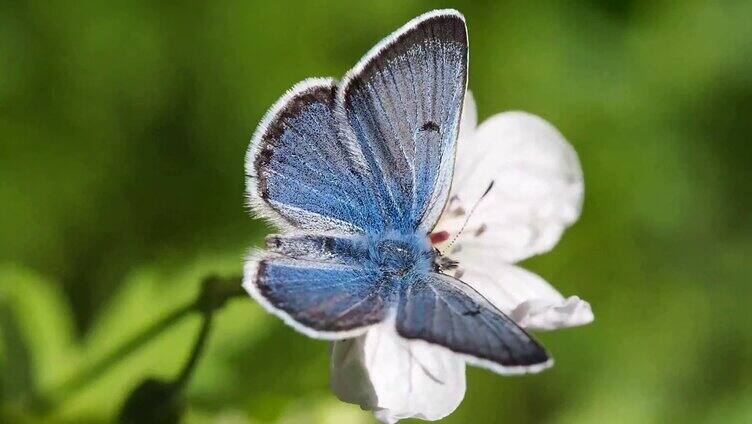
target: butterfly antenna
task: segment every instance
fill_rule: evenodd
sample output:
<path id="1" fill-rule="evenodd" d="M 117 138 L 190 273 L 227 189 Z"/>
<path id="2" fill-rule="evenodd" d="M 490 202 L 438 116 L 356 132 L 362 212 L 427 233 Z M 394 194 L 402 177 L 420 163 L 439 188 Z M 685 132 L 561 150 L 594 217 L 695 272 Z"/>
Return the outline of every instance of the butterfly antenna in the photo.
<path id="1" fill-rule="evenodd" d="M 484 192 L 476 202 L 470 210 L 467 216 L 460 229 L 457 233 L 452 239 L 447 247 L 447 252 L 451 248 L 459 236 L 461 235 L 469 221 L 469 220 L 480 203 L 488 194 L 491 190 L 493 186 L 495 181 L 493 179 Z"/>

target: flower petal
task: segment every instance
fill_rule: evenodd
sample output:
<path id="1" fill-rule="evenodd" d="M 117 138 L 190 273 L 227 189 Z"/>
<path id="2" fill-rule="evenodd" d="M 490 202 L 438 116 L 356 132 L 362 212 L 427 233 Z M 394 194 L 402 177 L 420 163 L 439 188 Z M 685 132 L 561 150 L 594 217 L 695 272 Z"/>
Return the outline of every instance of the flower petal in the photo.
<path id="1" fill-rule="evenodd" d="M 472 92 L 468 89 L 465 94 L 459 130 L 458 136 L 458 140 L 462 140 L 468 138 L 475 132 L 477 125 L 477 113 L 476 104 Z"/>
<path id="2" fill-rule="evenodd" d="M 484 258 L 477 257 L 461 262 L 463 267 L 458 270 L 460 279 L 470 285 L 503 312 L 524 328 L 538 330 L 550 330 L 587 324 L 594 319 L 590 306 L 587 302 L 576 296 L 572 296 L 566 299 L 548 283 L 537 275 L 514 265 L 484 261 Z"/>
<path id="3" fill-rule="evenodd" d="M 521 326 L 528 329 L 539 330 L 550 330 L 587 324 L 593 321 L 594 317 L 589 303 L 581 299 L 577 296 L 571 296 L 562 302 L 556 302 L 554 303 L 539 299 L 535 299 L 524 302 L 519 305 L 511 312 L 510 317 L 514 320 Z"/>
<path id="4" fill-rule="evenodd" d="M 508 112 L 493 116 L 479 126 L 476 132 L 459 140 L 454 180 L 449 203 L 436 228 L 450 232 L 450 241 L 457 233 L 471 212 L 471 218 L 453 246 L 463 248 L 495 249 L 497 260 L 513 262 L 550 250 L 558 241 L 565 228 L 577 220 L 580 213 L 584 190 L 582 171 L 575 151 L 557 130 L 542 118 L 523 112 Z"/>
<path id="5" fill-rule="evenodd" d="M 331 356 L 331 382 L 334 392 L 343 401 L 358 404 L 364 409 L 373 410 L 376 418 L 383 422 L 392 423 L 404 418 L 415 417 L 430 420 L 440 419 L 454 411 L 464 397 L 465 387 L 465 364 L 463 360 L 448 350 L 422 341 L 401 339 L 396 333 L 393 322 L 386 322 L 369 330 L 365 335 L 352 339 L 333 342 Z"/>

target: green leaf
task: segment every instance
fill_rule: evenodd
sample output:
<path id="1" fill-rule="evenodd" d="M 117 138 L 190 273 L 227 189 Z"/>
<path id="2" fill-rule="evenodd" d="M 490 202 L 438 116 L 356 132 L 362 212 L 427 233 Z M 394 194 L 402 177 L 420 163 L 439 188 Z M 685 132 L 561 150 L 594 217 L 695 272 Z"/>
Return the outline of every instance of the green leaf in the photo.
<path id="1" fill-rule="evenodd" d="M 5 402 L 12 402 L 17 401 L 34 392 L 34 385 L 32 379 L 31 361 L 28 346 L 20 328 L 18 322 L 9 305 L 5 302 L 0 302 L 0 331 L 2 347 L 0 354 L 0 398 Z"/>
<path id="2" fill-rule="evenodd" d="M 43 390 L 62 381 L 75 368 L 77 361 L 77 350 L 73 342 L 73 328 L 72 315 L 63 295 L 54 284 L 28 269 L 12 264 L 0 265 L 0 325 L 2 329 L 3 374 L 4 394 L 17 396 Z"/>

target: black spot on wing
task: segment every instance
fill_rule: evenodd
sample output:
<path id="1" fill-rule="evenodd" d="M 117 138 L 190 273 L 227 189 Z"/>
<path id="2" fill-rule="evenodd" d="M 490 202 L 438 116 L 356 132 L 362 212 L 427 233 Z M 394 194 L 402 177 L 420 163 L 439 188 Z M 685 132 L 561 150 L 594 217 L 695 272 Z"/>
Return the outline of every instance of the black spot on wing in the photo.
<path id="1" fill-rule="evenodd" d="M 440 133 L 440 127 L 436 122 L 430 121 L 426 121 L 420 129 L 420 131 L 431 131 L 433 132 Z"/>
<path id="2" fill-rule="evenodd" d="M 473 316 L 477 315 L 481 313 L 480 309 L 478 308 L 479 309 L 474 309 L 465 311 L 464 310 L 463 315 L 468 316 Z"/>

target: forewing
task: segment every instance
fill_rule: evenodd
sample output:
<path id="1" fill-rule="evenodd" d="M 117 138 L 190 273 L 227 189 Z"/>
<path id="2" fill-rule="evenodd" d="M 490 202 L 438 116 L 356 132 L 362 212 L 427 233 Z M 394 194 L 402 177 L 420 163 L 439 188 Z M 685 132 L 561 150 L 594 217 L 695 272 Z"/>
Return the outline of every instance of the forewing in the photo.
<path id="1" fill-rule="evenodd" d="M 405 284 L 400 295 L 396 324 L 398 333 L 403 337 L 411 339 L 420 339 L 443 346 L 466 357 L 470 363 L 485 367 L 499 373 L 508 374 L 540 371 L 551 365 L 551 360 L 543 347 L 510 319 L 469 286 L 454 278 L 441 274 L 432 273 Z"/>
<path id="2" fill-rule="evenodd" d="M 457 11 L 434 11 L 416 18 L 375 46 L 345 77 L 339 89 L 337 110 L 342 119 L 346 121 L 345 129 L 358 145 L 359 160 L 368 170 L 377 194 L 376 199 L 386 225 L 396 229 L 428 231 L 433 227 L 446 201 L 451 182 L 458 125 L 466 86 L 467 64 L 467 34 L 464 19 Z"/>
<path id="3" fill-rule="evenodd" d="M 334 113 L 336 83 L 330 79 L 309 79 L 298 84 L 272 106 L 254 134 L 246 161 L 247 192 L 251 205 L 257 213 L 281 227 L 320 232 L 331 231 L 353 233 L 367 232 L 374 225 L 380 225 L 379 212 L 370 200 L 373 196 L 368 185 L 364 184 L 354 165 L 345 139 L 340 137 L 339 125 Z"/>

